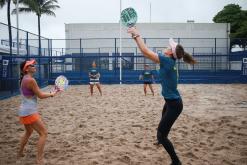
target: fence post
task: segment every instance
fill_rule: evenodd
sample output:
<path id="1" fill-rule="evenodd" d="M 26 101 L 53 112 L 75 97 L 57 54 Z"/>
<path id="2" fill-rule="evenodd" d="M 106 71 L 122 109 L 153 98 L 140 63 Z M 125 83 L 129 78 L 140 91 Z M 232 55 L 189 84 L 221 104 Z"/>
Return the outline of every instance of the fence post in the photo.
<path id="1" fill-rule="evenodd" d="M 227 69 L 230 70 L 230 57 L 229 44 L 229 39 L 227 35 L 227 56 L 228 60 L 227 58 L 228 64 L 228 65 Z"/>
<path id="2" fill-rule="evenodd" d="M 12 95 L 14 92 L 13 87 L 14 89 L 13 83 L 14 85 L 13 80 L 14 82 L 13 75 L 13 50 L 12 52 L 13 47 L 12 44 L 13 46 L 12 36 L 9 36 L 9 43 L 12 45 L 9 45 L 10 53 L 9 51 L 10 56 L 9 65 L 10 69 L 9 67 L 9 73 L 10 73 L 8 77 L 10 77 L 10 84 L 9 83 L 8 86 L 10 85 L 11 92 Z M 12 30 L 12 25 L 9 30 L 13 31 Z"/>
<path id="3" fill-rule="evenodd" d="M 52 62 L 53 64 L 53 58 L 52 47 L 52 43 L 53 39 L 52 38 L 50 42 L 51 56 L 51 64 L 50 62 L 51 69 L 51 73 L 50 71 L 51 76 L 50 76 L 52 80 L 53 65 Z"/>
<path id="4" fill-rule="evenodd" d="M 82 75 L 82 46 L 81 48 L 82 39 L 80 37 L 80 57 L 79 55 L 80 59 L 80 61 L 79 59 L 80 63 L 79 65 L 80 69 L 80 75 Z"/>
<path id="5" fill-rule="evenodd" d="M 216 39 L 215 37 L 215 48 L 214 57 L 215 55 L 214 61 L 215 59 L 214 64 L 215 72 L 216 74 L 216 45 L 217 47 L 216 43 L 217 45 Z"/>
<path id="6" fill-rule="evenodd" d="M 30 52 L 29 51 L 29 36 L 27 31 L 26 33 L 26 49 L 27 53 L 26 56 L 26 60 L 27 60 Z"/>
<path id="7" fill-rule="evenodd" d="M 193 46 L 192 53 L 193 59 L 194 57 L 194 48 Z M 194 71 L 194 63 L 193 65 L 193 73 Z"/>
<path id="8" fill-rule="evenodd" d="M 146 38 L 143 38 L 145 44 L 146 46 Z M 143 65 L 146 64 L 146 58 L 144 58 L 144 64 Z M 143 67 L 144 66 L 142 66 L 142 67 Z M 144 68 L 143 69 L 144 71 Z"/>
<path id="9" fill-rule="evenodd" d="M 114 73 L 115 77 L 114 75 L 116 81 L 116 62 L 117 58 L 116 60 L 117 50 L 117 39 L 115 37 L 115 52 L 114 59 L 115 57 L 114 66 Z"/>
<path id="10" fill-rule="evenodd" d="M 39 70 L 38 68 L 39 72 L 38 77 L 39 86 L 42 86 L 41 79 L 41 55 L 42 57 L 41 50 L 41 44 L 40 42 L 39 44 L 38 53 L 38 66 Z M 39 42 L 39 39 L 38 41 Z M 41 39 L 40 41 L 41 42 Z"/>
<path id="11" fill-rule="evenodd" d="M 136 68 L 135 66 L 136 70 L 138 70 L 137 67 L 138 63 L 137 65 L 138 60 L 139 56 L 138 58 L 138 52 L 137 54 L 138 50 L 136 46 L 136 56 L 135 60 L 136 58 L 135 62 Z"/>
<path id="12" fill-rule="evenodd" d="M 81 46 L 82 40 L 80 37 L 80 57 L 82 53 L 81 49 L 83 48 Z"/>
<path id="13" fill-rule="evenodd" d="M 49 85 L 50 73 L 50 39 L 48 39 L 48 58 L 49 56 L 48 61 L 48 83 Z"/>
<path id="14" fill-rule="evenodd" d="M 178 60 L 178 66 L 177 71 L 178 69 L 178 73 L 179 75 L 180 67 L 180 60 Z M 178 44 L 180 44 L 180 38 L 178 38 Z"/>
<path id="15" fill-rule="evenodd" d="M 97 61 L 99 66 L 101 67 L 100 64 L 100 59 L 101 51 L 99 46 L 98 51 L 98 60 Z"/>

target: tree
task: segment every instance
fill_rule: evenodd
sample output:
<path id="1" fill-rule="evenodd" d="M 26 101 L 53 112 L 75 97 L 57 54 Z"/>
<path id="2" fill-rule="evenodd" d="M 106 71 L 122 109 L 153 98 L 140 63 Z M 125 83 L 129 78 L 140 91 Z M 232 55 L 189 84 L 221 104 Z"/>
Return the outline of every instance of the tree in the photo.
<path id="1" fill-rule="evenodd" d="M 217 13 L 217 14 L 213 19 L 214 22 L 217 23 L 230 23 L 231 25 L 231 37 L 235 37 L 235 33 L 238 33 L 240 28 L 245 25 L 244 22 L 247 21 L 247 11 L 243 10 L 240 9 L 242 8 L 238 5 L 234 4 L 229 4 L 224 7 L 224 9 Z M 246 35 L 242 36 L 239 37 L 243 38 L 247 37 Z M 242 32 L 241 32 L 241 33 L 245 34 Z M 243 28 L 242 30 L 244 30 Z"/>
<path id="2" fill-rule="evenodd" d="M 241 10 L 241 7 L 238 5 L 234 4 L 230 4 L 228 5 L 227 5 L 219 12 L 217 14 L 213 19 L 214 22 L 217 23 L 230 23 L 231 25 L 230 30 L 231 28 L 230 34 L 231 42 L 230 44 L 232 48 L 232 45 L 237 44 L 244 48 L 245 48 L 246 44 L 246 39 L 242 39 L 244 38 L 247 38 L 247 11 L 245 10 Z M 237 38 L 241 38 L 241 39 L 237 39 Z"/>
<path id="3" fill-rule="evenodd" d="M 242 49 L 243 47 L 245 51 L 246 50 L 247 42 L 247 21 L 243 21 L 242 24 L 242 25 L 238 30 L 236 33 L 235 32 L 233 38 L 237 38 L 235 41 L 237 41 L 237 43 L 234 43 L 234 40 L 231 42 L 231 46 L 232 45 L 236 44 L 241 45 Z"/>
<path id="4" fill-rule="evenodd" d="M 27 13 L 32 12 L 36 14 L 38 18 L 38 28 L 39 46 L 39 56 L 41 56 L 41 38 L 40 21 L 41 15 L 45 14 L 48 15 L 55 16 L 55 13 L 52 11 L 55 10 L 57 8 L 61 8 L 57 5 L 54 4 L 57 3 L 57 0 L 20 0 L 19 2 L 25 7 L 20 7 L 19 10 L 20 13 Z M 16 14 L 16 9 L 15 9 L 11 12 L 14 14 Z"/>
<path id="5" fill-rule="evenodd" d="M 0 0 L 0 8 L 1 8 L 5 5 L 7 5 L 7 15 L 8 25 L 9 41 L 9 46 L 10 50 L 9 53 L 11 57 L 12 55 L 12 36 L 11 23 L 10 10 L 11 0 Z M 12 78 L 13 73 L 12 72 L 12 57 L 9 64 L 10 68 L 10 73 L 9 77 Z M 10 83 L 11 89 L 11 93 L 13 93 L 13 86 L 12 88 L 13 84 L 11 79 Z"/>
<path id="6" fill-rule="evenodd" d="M 11 23 L 11 19 L 10 14 L 11 14 L 10 10 L 11 0 L 0 0 L 0 8 L 1 8 L 6 5 L 7 5 L 7 13 L 8 27 L 9 39 L 9 43 L 10 51 L 9 53 L 12 57 L 12 36 Z"/>
<path id="7" fill-rule="evenodd" d="M 245 21 L 243 21 L 241 27 L 234 33 L 233 37 L 236 38 L 247 38 L 247 20 Z"/>
<path id="8" fill-rule="evenodd" d="M 20 13 L 28 13 L 32 12 L 36 14 L 38 18 L 38 28 L 39 46 L 38 52 L 39 58 L 41 55 L 41 36 L 40 23 L 40 19 L 43 14 L 54 16 L 55 16 L 55 13 L 52 11 L 58 8 L 61 8 L 57 5 L 54 4 L 57 3 L 57 0 L 20 0 L 20 4 L 21 4 L 25 7 L 20 7 L 19 10 Z M 39 83 L 41 83 L 41 68 L 40 57 L 39 60 Z M 16 14 L 16 9 L 15 9 L 11 12 L 14 14 Z"/>

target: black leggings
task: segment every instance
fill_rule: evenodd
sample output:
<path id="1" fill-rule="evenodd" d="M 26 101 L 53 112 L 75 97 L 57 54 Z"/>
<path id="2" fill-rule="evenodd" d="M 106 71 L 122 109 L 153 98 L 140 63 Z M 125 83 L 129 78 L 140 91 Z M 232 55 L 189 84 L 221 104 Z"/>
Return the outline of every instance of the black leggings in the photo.
<path id="1" fill-rule="evenodd" d="M 166 99 L 166 102 L 163 108 L 162 117 L 158 127 L 157 134 L 158 143 L 162 144 L 166 151 L 167 151 L 171 158 L 173 163 L 175 164 L 180 162 L 178 157 L 175 152 L 174 148 L 171 142 L 168 138 L 168 135 L 171 128 L 175 121 L 178 117 L 182 111 L 183 107 L 183 104 L 181 99 L 171 100 Z"/>

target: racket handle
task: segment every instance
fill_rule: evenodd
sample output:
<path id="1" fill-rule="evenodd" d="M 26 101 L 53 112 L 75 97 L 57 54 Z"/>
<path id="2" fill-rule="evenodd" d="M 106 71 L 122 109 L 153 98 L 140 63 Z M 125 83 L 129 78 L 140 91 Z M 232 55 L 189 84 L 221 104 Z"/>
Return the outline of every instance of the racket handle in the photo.
<path id="1" fill-rule="evenodd" d="M 57 92 L 61 91 L 61 89 L 57 86 L 55 84 L 54 90 Z"/>

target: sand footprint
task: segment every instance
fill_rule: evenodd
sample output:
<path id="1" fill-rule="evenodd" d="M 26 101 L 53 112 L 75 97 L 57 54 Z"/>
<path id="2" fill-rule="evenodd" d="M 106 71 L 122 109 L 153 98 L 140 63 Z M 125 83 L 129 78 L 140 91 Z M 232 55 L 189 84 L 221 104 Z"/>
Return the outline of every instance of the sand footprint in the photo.
<path id="1" fill-rule="evenodd" d="M 185 152 L 185 157 L 190 158 L 195 160 L 199 158 L 194 154 L 191 152 L 187 152 L 186 154 Z"/>
<path id="2" fill-rule="evenodd" d="M 141 146 L 137 144 L 133 145 L 137 148 L 141 148 Z"/>
<path id="3" fill-rule="evenodd" d="M 99 140 L 103 140 L 105 138 L 102 136 L 97 136 L 95 137 Z"/>
<path id="4" fill-rule="evenodd" d="M 125 163 L 130 164 L 131 159 L 130 158 L 129 156 L 125 155 L 123 156 L 122 156 L 119 158 L 117 159 Z"/>
<path id="5" fill-rule="evenodd" d="M 229 150 L 231 148 L 227 146 L 218 146 L 220 147 L 215 147 L 214 150 L 218 151 L 225 150 Z"/>
<path id="6" fill-rule="evenodd" d="M 143 147 L 143 148 L 145 151 L 148 150 L 154 150 L 150 147 L 146 146 L 147 147 Z"/>
<path id="7" fill-rule="evenodd" d="M 143 126 L 138 124 L 133 124 L 132 127 L 136 127 L 143 128 Z"/>
<path id="8" fill-rule="evenodd" d="M 178 132 L 183 134 L 184 136 L 188 135 L 188 132 L 187 132 L 183 130 L 178 130 Z"/>

